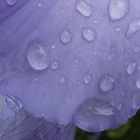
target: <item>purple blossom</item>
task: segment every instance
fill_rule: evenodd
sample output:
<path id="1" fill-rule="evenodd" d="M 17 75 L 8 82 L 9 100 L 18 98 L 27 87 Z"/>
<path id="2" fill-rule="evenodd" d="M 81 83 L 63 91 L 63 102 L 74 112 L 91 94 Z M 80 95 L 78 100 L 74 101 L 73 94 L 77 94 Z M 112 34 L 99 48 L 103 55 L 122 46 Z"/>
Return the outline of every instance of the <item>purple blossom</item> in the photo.
<path id="1" fill-rule="evenodd" d="M 74 139 L 75 129 L 78 127 L 89 132 L 100 132 L 107 129 L 113 129 L 127 122 L 128 118 L 132 117 L 140 107 L 140 65 L 139 60 L 140 48 L 140 40 L 139 42 L 140 33 L 139 0 L 77 0 L 1 0 L 0 3 L 0 92 L 1 96 L 0 101 L 0 112 L 1 110 L 0 120 L 2 128 L 0 126 L 0 139 L 5 140 L 34 140 L 38 139 L 57 140 L 70 140 Z"/>

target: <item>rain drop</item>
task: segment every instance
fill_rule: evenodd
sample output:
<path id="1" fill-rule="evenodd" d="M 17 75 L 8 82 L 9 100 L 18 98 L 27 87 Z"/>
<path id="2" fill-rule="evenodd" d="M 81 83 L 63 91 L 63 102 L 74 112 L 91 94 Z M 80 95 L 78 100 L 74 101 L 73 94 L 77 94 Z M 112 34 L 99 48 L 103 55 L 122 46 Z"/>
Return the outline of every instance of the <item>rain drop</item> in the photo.
<path id="1" fill-rule="evenodd" d="M 17 0 L 6 0 L 7 4 L 12 6 L 13 5 L 15 4 Z"/>
<path id="2" fill-rule="evenodd" d="M 126 33 L 126 37 L 129 38 L 133 35 L 138 31 L 140 30 L 140 19 L 133 19 L 135 20 L 131 21 L 129 25 Z"/>
<path id="3" fill-rule="evenodd" d="M 67 29 L 63 29 L 60 34 L 60 39 L 62 43 L 66 44 L 70 43 L 72 39 L 72 35 L 70 31 Z"/>
<path id="4" fill-rule="evenodd" d="M 117 107 L 118 110 L 121 110 L 122 108 L 122 104 L 118 104 Z"/>
<path id="5" fill-rule="evenodd" d="M 109 15 L 109 16 L 111 20 L 116 20 L 114 21 L 119 20 L 123 18 L 127 15 L 129 7 L 129 5 L 128 0 L 110 0 L 108 7 Z"/>
<path id="6" fill-rule="evenodd" d="M 49 56 L 48 52 L 47 47 L 42 45 L 43 44 L 32 42 L 34 43 L 29 44 L 27 54 L 27 59 L 31 67 L 36 70 L 43 70 L 47 68 L 48 68 L 49 62 Z"/>
<path id="7" fill-rule="evenodd" d="M 61 78 L 60 76 L 59 82 L 63 84 L 66 82 L 66 78 L 62 76 Z"/>
<path id="8" fill-rule="evenodd" d="M 136 62 L 132 62 L 134 63 L 130 63 L 127 67 L 127 73 L 129 74 L 133 74 L 134 70 L 135 72 L 136 66 Z"/>
<path id="9" fill-rule="evenodd" d="M 57 70 L 59 66 L 59 65 L 58 61 L 54 60 L 51 64 L 52 71 L 53 70 Z"/>
<path id="10" fill-rule="evenodd" d="M 82 30 L 82 35 L 85 40 L 91 42 L 95 40 L 96 38 L 96 31 L 93 29 L 89 27 L 84 27 Z"/>
<path id="11" fill-rule="evenodd" d="M 117 34 L 118 33 L 121 31 L 121 28 L 117 26 L 117 27 L 114 28 L 114 30 Z"/>
<path id="12" fill-rule="evenodd" d="M 113 89 L 115 86 L 115 80 L 112 75 L 108 74 L 103 74 L 105 75 L 102 75 L 99 81 L 99 87 L 100 91 L 104 92 L 108 92 L 112 90 L 113 90 Z"/>
<path id="13" fill-rule="evenodd" d="M 89 74 L 85 74 L 84 77 L 84 83 L 88 85 L 89 84 L 92 82 L 92 76 Z"/>
<path id="14" fill-rule="evenodd" d="M 76 8 L 77 10 L 82 16 L 87 17 L 91 16 L 93 11 L 93 10 L 92 6 L 83 0 L 82 0 L 78 1 L 78 3 L 76 4 Z"/>
<path id="15" fill-rule="evenodd" d="M 0 60 L 0 83 L 3 79 L 4 81 L 5 75 L 6 67 L 3 62 L 3 61 Z"/>
<path id="16" fill-rule="evenodd" d="M 136 86 L 139 90 L 140 88 L 140 79 L 139 77 L 136 81 Z"/>
<path id="17" fill-rule="evenodd" d="M 18 99 L 13 96 L 11 96 L 7 95 L 5 99 L 7 106 L 12 110 L 16 112 L 17 112 L 22 108 L 22 104 L 21 103 Z"/>
<path id="18" fill-rule="evenodd" d="M 80 105 L 75 111 L 73 115 L 73 120 L 76 125 L 80 128 L 87 131 L 92 132 L 98 132 L 102 130 L 104 130 L 108 128 L 111 128 L 111 121 L 113 121 L 113 123 L 119 121 L 114 117 L 116 117 L 116 113 L 118 113 L 116 109 L 112 107 L 109 103 L 99 99 L 95 98 L 89 98 Z"/>

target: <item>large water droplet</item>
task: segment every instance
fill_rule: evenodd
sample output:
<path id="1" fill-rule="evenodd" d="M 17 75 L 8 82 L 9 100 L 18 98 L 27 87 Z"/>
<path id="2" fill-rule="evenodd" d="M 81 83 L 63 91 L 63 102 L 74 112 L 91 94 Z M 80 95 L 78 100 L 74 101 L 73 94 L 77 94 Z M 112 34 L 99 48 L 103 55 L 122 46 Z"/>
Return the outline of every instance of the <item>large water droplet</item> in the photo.
<path id="1" fill-rule="evenodd" d="M 72 40 L 72 36 L 71 32 L 67 29 L 65 29 L 61 31 L 60 35 L 60 39 L 62 43 L 66 44 L 71 42 Z"/>
<path id="2" fill-rule="evenodd" d="M 92 76 L 89 74 L 85 74 L 84 77 L 84 83 L 86 84 L 90 84 L 92 81 Z"/>
<path id="3" fill-rule="evenodd" d="M 108 92 L 112 90 L 113 90 L 113 89 L 115 86 L 115 80 L 112 75 L 108 74 L 103 74 L 105 75 L 102 75 L 99 81 L 99 89 L 103 92 Z"/>
<path id="4" fill-rule="evenodd" d="M 49 54 L 46 46 L 43 46 L 43 45 L 39 43 L 34 42 L 30 44 L 29 43 L 27 54 L 27 59 L 31 67 L 36 70 L 43 70 L 47 68 L 48 68 L 49 64 Z"/>
<path id="5" fill-rule="evenodd" d="M 85 40 L 91 42 L 95 40 L 96 39 L 96 35 L 97 35 L 95 30 L 89 27 L 84 27 L 82 30 L 82 35 Z"/>
<path id="6" fill-rule="evenodd" d="M 110 0 L 109 3 L 108 10 L 109 12 L 109 16 L 111 20 L 119 20 L 123 18 L 127 15 L 129 8 L 129 4 L 128 0 Z"/>
<path id="7" fill-rule="evenodd" d="M 83 0 L 81 0 L 77 2 L 76 7 L 77 10 L 82 16 L 87 17 L 91 16 L 93 11 L 93 10 L 92 6 Z"/>
<path id="8" fill-rule="evenodd" d="M 6 0 L 7 4 L 12 6 L 13 5 L 18 1 L 16 0 Z"/>
<path id="9" fill-rule="evenodd" d="M 118 121 L 116 114 L 119 112 L 108 103 L 102 100 L 95 98 L 90 98 L 85 101 L 78 107 L 74 113 L 73 118 L 74 123 L 80 128 L 87 131 L 92 132 L 96 132 L 107 129 L 112 127 L 112 125 L 116 124 Z"/>
<path id="10" fill-rule="evenodd" d="M 11 96 L 7 95 L 5 99 L 7 106 L 12 110 L 16 112 L 17 112 L 22 108 L 22 104 L 21 103 L 18 99 L 13 96 Z"/>
<path id="11" fill-rule="evenodd" d="M 127 73 L 129 74 L 133 74 L 134 70 L 135 72 L 136 66 L 136 62 L 132 62 L 134 63 L 130 63 L 127 67 Z"/>
<path id="12" fill-rule="evenodd" d="M 126 37 L 129 38 L 133 35 L 134 35 L 134 33 L 138 32 L 140 29 L 140 19 L 133 19 L 135 20 L 131 21 L 129 25 L 126 33 Z"/>

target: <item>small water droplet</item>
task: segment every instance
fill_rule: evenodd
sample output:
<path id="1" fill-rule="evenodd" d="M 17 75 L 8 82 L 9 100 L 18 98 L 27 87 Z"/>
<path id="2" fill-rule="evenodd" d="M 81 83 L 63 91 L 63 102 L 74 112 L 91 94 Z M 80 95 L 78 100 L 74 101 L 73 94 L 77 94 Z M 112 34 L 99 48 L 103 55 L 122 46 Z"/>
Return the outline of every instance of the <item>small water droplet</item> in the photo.
<path id="1" fill-rule="evenodd" d="M 83 0 L 82 0 L 78 1 L 78 3 L 76 4 L 76 8 L 77 10 L 82 16 L 87 17 L 91 16 L 93 11 L 93 10 L 92 6 Z"/>
<path id="2" fill-rule="evenodd" d="M 42 3 L 40 1 L 38 4 L 39 9 L 41 6 L 42 8 Z"/>
<path id="3" fill-rule="evenodd" d="M 20 101 L 18 100 L 20 99 L 18 99 L 13 96 L 11 96 L 7 95 L 5 99 L 5 101 L 8 107 L 12 110 L 16 112 L 18 112 L 21 108 L 22 110 L 22 105 Z"/>
<path id="4" fill-rule="evenodd" d="M 90 84 L 92 81 L 92 76 L 89 74 L 85 74 L 84 77 L 84 83 L 86 84 Z"/>
<path id="5" fill-rule="evenodd" d="M 66 82 L 66 78 L 62 76 L 61 78 L 60 76 L 59 82 L 63 84 Z"/>
<path id="6" fill-rule="evenodd" d="M 7 4 L 11 6 L 15 4 L 17 1 L 18 0 L 6 0 Z"/>
<path id="7" fill-rule="evenodd" d="M 89 27 L 84 27 L 82 30 L 82 35 L 85 40 L 91 42 L 95 40 L 97 35 L 95 30 Z"/>
<path id="8" fill-rule="evenodd" d="M 33 42 L 34 43 L 29 44 L 27 54 L 27 59 L 31 67 L 36 70 L 43 70 L 47 68 L 48 68 L 49 64 L 49 56 L 48 51 L 45 45 L 44 47 L 42 44 Z"/>
<path id="9" fill-rule="evenodd" d="M 63 29 L 60 34 L 60 39 L 62 43 L 67 44 L 71 42 L 72 40 L 72 36 L 71 32 L 67 29 Z"/>
<path id="10" fill-rule="evenodd" d="M 129 74 L 133 74 L 134 70 L 135 72 L 136 66 L 136 62 L 132 62 L 134 63 L 130 63 L 127 67 L 127 73 Z"/>
<path id="11" fill-rule="evenodd" d="M 51 63 L 51 66 L 52 70 L 57 70 L 59 66 L 59 62 L 55 60 Z"/>
<path id="12" fill-rule="evenodd" d="M 125 96 L 125 92 L 121 92 L 121 95 L 124 96 Z"/>
<path id="13" fill-rule="evenodd" d="M 127 15 L 129 9 L 129 5 L 128 0 L 110 0 L 109 3 L 108 7 L 109 15 L 110 19 L 113 20 L 119 20 L 123 18 Z"/>
<path id="14" fill-rule="evenodd" d="M 136 86 L 139 90 L 140 88 L 140 79 L 139 77 L 136 81 Z"/>
<path id="15" fill-rule="evenodd" d="M 112 90 L 113 90 L 113 89 L 115 86 L 115 80 L 112 75 L 108 74 L 103 74 L 105 75 L 102 75 L 99 81 L 99 89 L 103 92 L 108 92 Z"/>
<path id="16" fill-rule="evenodd" d="M 117 27 L 114 28 L 114 30 L 117 34 L 118 33 L 121 31 L 121 28 L 117 26 Z"/>
<path id="17" fill-rule="evenodd" d="M 140 30 L 140 19 L 133 19 L 135 20 L 131 21 L 129 25 L 126 33 L 126 37 L 129 38 L 133 35 L 138 31 Z"/>
<path id="18" fill-rule="evenodd" d="M 56 48 L 56 44 L 54 42 L 52 45 L 51 43 L 51 48 L 54 49 Z"/>
<path id="19" fill-rule="evenodd" d="M 121 110 L 122 108 L 122 104 L 118 104 L 117 107 L 118 110 Z"/>
<path id="20" fill-rule="evenodd" d="M 0 82 L 4 80 L 5 77 L 6 67 L 3 62 L 3 61 L 0 60 Z"/>

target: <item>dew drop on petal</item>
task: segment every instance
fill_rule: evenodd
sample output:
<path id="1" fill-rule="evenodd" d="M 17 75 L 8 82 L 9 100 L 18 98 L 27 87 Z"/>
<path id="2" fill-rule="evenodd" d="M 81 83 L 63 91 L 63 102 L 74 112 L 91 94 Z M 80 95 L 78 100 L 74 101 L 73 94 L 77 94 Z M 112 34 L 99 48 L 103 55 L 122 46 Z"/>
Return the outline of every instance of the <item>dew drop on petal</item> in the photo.
<path id="1" fill-rule="evenodd" d="M 113 20 L 119 20 L 123 18 L 127 15 L 129 8 L 129 4 L 128 0 L 110 0 L 109 3 L 108 7 L 109 15 L 110 19 Z"/>
<path id="2" fill-rule="evenodd" d="M 5 76 L 6 67 L 3 62 L 3 61 L 0 60 L 0 82 L 4 80 Z"/>
<path id="3" fill-rule="evenodd" d="M 84 83 L 88 85 L 89 84 L 92 82 L 92 76 L 89 74 L 85 74 L 84 77 Z"/>
<path id="4" fill-rule="evenodd" d="M 77 2 L 76 7 L 77 10 L 82 16 L 87 17 L 91 16 L 93 11 L 93 9 L 91 5 L 89 4 L 84 0 L 81 0 Z"/>
<path id="5" fill-rule="evenodd" d="M 136 66 L 136 62 L 132 62 L 134 63 L 130 63 L 127 67 L 127 73 L 129 74 L 133 74 L 134 70 L 135 72 Z"/>
<path id="6" fill-rule="evenodd" d="M 140 18 L 136 18 L 138 19 L 133 19 L 135 20 L 131 21 L 129 25 L 126 33 L 126 37 L 129 38 L 133 35 L 138 31 L 140 31 Z"/>
<path id="7" fill-rule="evenodd" d="M 20 101 L 18 100 L 20 99 L 18 99 L 13 96 L 11 96 L 7 95 L 5 99 L 7 106 L 12 110 L 16 112 L 18 112 L 22 107 L 22 105 Z"/>
<path id="8" fill-rule="evenodd" d="M 84 27 L 82 30 L 82 35 L 85 40 L 91 42 L 95 40 L 96 39 L 96 35 L 97 35 L 95 30 L 89 27 Z"/>
<path id="9" fill-rule="evenodd" d="M 122 108 L 122 104 L 118 104 L 117 107 L 118 110 L 121 110 Z"/>
<path id="10" fill-rule="evenodd" d="M 51 63 L 51 66 L 52 70 L 57 70 L 59 66 L 59 62 L 55 60 Z"/>
<path id="11" fill-rule="evenodd" d="M 140 88 L 140 79 L 139 77 L 136 81 L 136 86 L 139 90 Z"/>
<path id="12" fill-rule="evenodd" d="M 33 69 L 38 70 L 43 70 L 47 68 L 48 68 L 49 64 L 49 56 L 48 52 L 47 47 L 42 45 L 43 44 L 32 42 L 34 43 L 29 44 L 27 54 L 27 58 L 28 62 Z"/>
<path id="13" fill-rule="evenodd" d="M 72 36 L 71 32 L 67 29 L 63 29 L 60 34 L 60 40 L 63 44 L 67 44 L 71 42 L 72 40 Z"/>
<path id="14" fill-rule="evenodd" d="M 117 26 L 117 27 L 114 28 L 114 30 L 117 34 L 118 33 L 121 31 L 121 28 Z"/>
<path id="15" fill-rule="evenodd" d="M 105 75 L 102 75 L 99 81 L 99 87 L 100 91 L 104 92 L 108 92 L 112 90 L 113 90 L 113 89 L 115 86 L 115 80 L 112 75 L 108 74 L 103 74 Z"/>
<path id="16" fill-rule="evenodd" d="M 13 5 L 18 1 L 16 0 L 6 0 L 7 4 L 12 6 Z"/>
<path id="17" fill-rule="evenodd" d="M 63 75 L 62 77 L 60 77 L 59 81 L 62 85 L 63 84 L 66 82 L 66 79 Z"/>
<path id="18" fill-rule="evenodd" d="M 80 128 L 86 131 L 91 132 L 98 132 L 102 130 L 102 131 L 108 128 L 111 128 L 116 122 L 117 124 L 118 118 L 117 120 L 116 113 L 118 116 L 118 111 L 114 108 L 107 102 L 104 101 L 100 99 L 94 98 L 89 98 L 80 105 L 79 106 L 75 111 L 73 115 L 73 120 L 76 125 Z"/>

